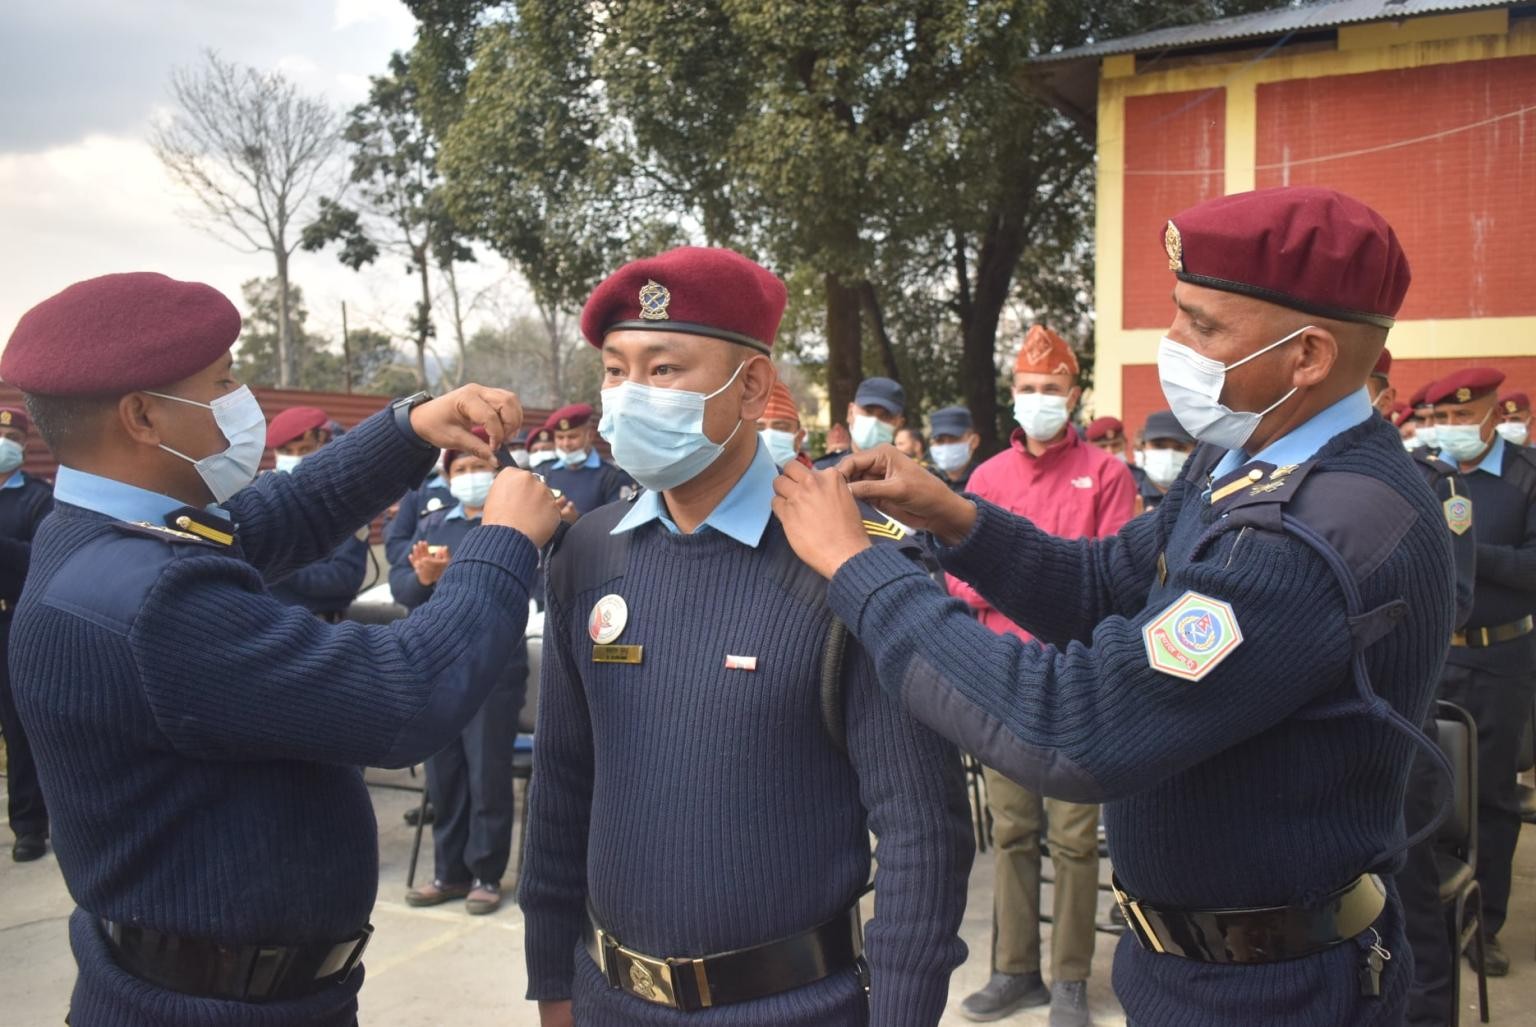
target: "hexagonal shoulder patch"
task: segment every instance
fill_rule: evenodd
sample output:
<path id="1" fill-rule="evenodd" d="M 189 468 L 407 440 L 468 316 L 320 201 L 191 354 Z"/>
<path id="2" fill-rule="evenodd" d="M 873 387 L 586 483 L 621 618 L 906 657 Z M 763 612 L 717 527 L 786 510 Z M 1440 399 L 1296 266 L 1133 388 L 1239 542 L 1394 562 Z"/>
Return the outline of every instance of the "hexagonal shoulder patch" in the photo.
<path id="1" fill-rule="evenodd" d="M 1200 681 L 1241 644 L 1243 637 L 1231 604 L 1189 590 L 1161 615 L 1142 629 L 1150 667 L 1156 670 L 1191 681 Z"/>

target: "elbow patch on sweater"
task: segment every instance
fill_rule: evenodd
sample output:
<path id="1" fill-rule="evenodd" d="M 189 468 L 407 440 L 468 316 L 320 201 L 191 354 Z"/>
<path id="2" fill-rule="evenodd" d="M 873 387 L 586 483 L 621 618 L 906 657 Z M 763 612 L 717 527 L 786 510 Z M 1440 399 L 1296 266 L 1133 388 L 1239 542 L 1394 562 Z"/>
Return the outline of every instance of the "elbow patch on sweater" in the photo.
<path id="1" fill-rule="evenodd" d="M 1076 803 L 1098 803 L 1104 798 L 1104 788 L 1087 772 L 1059 750 L 1033 745 L 1022 740 L 1015 729 L 995 718 L 952 686 L 948 680 L 922 656 L 914 653 L 902 677 L 900 693 L 903 704 L 913 716 L 946 737 L 954 739 L 983 764 L 1024 787 L 1057 798 Z"/>

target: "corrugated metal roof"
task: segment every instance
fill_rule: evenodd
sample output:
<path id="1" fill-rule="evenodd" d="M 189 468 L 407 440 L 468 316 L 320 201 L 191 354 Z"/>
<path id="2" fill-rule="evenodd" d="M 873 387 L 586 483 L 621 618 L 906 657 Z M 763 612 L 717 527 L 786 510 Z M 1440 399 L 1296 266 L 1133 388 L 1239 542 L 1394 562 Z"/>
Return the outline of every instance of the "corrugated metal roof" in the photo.
<path id="1" fill-rule="evenodd" d="M 1333 0 L 1284 7 L 1202 23 L 1172 27 L 1104 41 L 1040 56 L 1036 63 L 1048 63 L 1108 55 L 1177 49 L 1328 29 L 1344 25 L 1386 20 L 1397 20 L 1420 15 L 1516 6 L 1510 3 L 1491 3 L 1486 0 Z"/>

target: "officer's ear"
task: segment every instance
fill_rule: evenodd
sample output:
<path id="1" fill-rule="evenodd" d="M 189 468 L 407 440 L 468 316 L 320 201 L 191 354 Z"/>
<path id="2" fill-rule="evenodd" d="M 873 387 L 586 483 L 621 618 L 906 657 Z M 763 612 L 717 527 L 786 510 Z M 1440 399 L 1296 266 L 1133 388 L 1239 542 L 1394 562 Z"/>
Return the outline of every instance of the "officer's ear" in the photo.
<path id="1" fill-rule="evenodd" d="M 743 420 L 755 422 L 763 416 L 772 389 L 777 380 L 777 372 L 769 358 L 765 355 L 753 352 L 745 361 L 740 373 L 743 386 L 741 416 Z"/>
<path id="2" fill-rule="evenodd" d="M 1298 337 L 1296 351 L 1297 362 L 1292 372 L 1292 385 L 1301 388 L 1314 387 L 1326 381 L 1336 366 L 1339 356 L 1339 344 L 1335 334 L 1326 327 L 1310 326 Z"/>
<path id="3" fill-rule="evenodd" d="M 116 408 L 117 419 L 123 435 L 135 443 L 152 446 L 160 446 L 162 439 L 156 420 L 161 411 L 159 405 L 152 402 L 150 397 L 141 392 L 134 392 L 119 398 Z"/>

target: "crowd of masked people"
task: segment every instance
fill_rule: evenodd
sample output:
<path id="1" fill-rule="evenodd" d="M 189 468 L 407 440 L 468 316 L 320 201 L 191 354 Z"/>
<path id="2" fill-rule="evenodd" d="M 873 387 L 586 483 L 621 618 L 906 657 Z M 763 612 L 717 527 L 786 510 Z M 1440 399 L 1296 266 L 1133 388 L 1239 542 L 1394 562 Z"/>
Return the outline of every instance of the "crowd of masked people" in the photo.
<path id="1" fill-rule="evenodd" d="M 1138 536 L 1177 508 L 1182 540 L 1120 557 L 1156 590 L 1183 570 L 1240 574 L 1267 549 L 1240 530 L 1215 572 L 1190 553 L 1223 534 L 1219 520 L 1298 489 L 1299 465 L 1248 458 L 1245 445 L 1264 414 L 1225 408 L 1221 376 L 1260 353 L 1328 333 L 1309 324 L 1228 365 L 1159 359 L 1172 411 L 1152 412 L 1134 432 L 1114 417 L 1082 421 L 1082 373 L 1072 345 L 1043 323 L 1022 333 L 1010 373 L 1013 429 L 1002 452 L 985 457 L 970 410 L 935 409 L 924 430 L 896 380 L 865 379 L 815 455 L 801 407 L 769 361 L 787 293 L 776 275 L 732 251 L 686 248 L 622 266 L 592 293 L 581 326 L 611 374 L 600 405 L 568 404 L 535 429 L 502 433 L 518 403 L 502 389 L 406 398 L 346 433 L 319 407 L 294 407 L 267 421 L 227 369 L 240 318 L 215 290 L 154 275 L 87 281 L 44 303 L 13 334 L 5 371 L 37 405 L 0 409 L 0 624 L 6 640 L 37 541 L 44 599 L 30 591 L 24 702 L 0 688 L 15 860 L 35 861 L 49 849 L 49 816 L 18 707 L 41 736 L 40 757 L 75 836 L 57 846 L 75 898 L 76 1014 L 134 1009 L 137 1022 L 194 1022 L 200 1002 L 222 1023 L 254 1001 L 328 1025 L 353 1016 L 372 885 L 322 891 L 299 910 L 254 885 L 215 921 L 237 935 L 206 954 L 185 922 L 163 932 L 131 917 L 124 898 L 176 920 L 160 877 L 121 888 L 89 866 L 118 852 L 91 842 L 90 800 L 117 810 L 111 773 L 73 777 L 75 737 L 133 729 L 151 756 L 122 747 L 124 763 L 299 808 L 327 789 L 316 845 L 357 844 L 358 767 L 426 764 L 434 849 L 432 878 L 405 896 L 413 907 L 460 903 L 471 916 L 500 909 L 514 830 L 513 753 L 528 683 L 527 606 L 545 617 L 529 845 L 518 897 L 526 919 L 528 990 L 546 1024 L 571 1023 L 573 994 L 590 1022 L 676 1023 L 682 1012 L 750 1002 L 759 1023 L 936 1023 L 964 948 L 958 937 L 974 843 L 954 734 L 982 760 L 995 865 L 989 978 L 960 1008 L 978 1022 L 1048 1005 L 1050 1027 L 1085 1027 L 1100 900 L 1101 783 L 1038 733 L 1130 709 L 1198 726 L 1232 672 L 1200 681 L 1244 641 L 1237 627 L 1281 623 L 1254 599 L 1233 608 L 1192 589 L 1122 642 L 1094 638 L 1122 667 L 1062 691 L 1063 709 L 1093 686 L 1100 705 L 1009 720 L 970 686 L 1026 668 L 1020 703 L 1035 703 L 1088 664 L 1088 645 L 1033 647 L 1004 586 L 978 566 L 1005 556 L 1049 575 L 1075 540 Z M 1458 369 L 1398 403 L 1385 350 L 1361 392 L 1358 379 L 1287 438 L 1305 462 L 1342 437 L 1407 468 L 1389 421 L 1439 504 L 1432 533 L 1410 511 L 1393 540 L 1436 560 L 1446 537 L 1455 560 L 1456 617 L 1438 693 L 1476 718 L 1484 972 L 1509 972 L 1501 944 L 1521 819 L 1517 772 L 1536 668 L 1536 458 L 1527 444 L 1531 404 L 1492 367 Z M 1403 812 L 1410 852 L 1395 884 L 1406 926 L 1392 924 L 1379 878 L 1360 873 L 1328 897 L 1332 935 L 1295 956 L 1330 959 L 1326 985 L 1283 978 L 1285 959 L 1188 942 L 1173 929 L 1209 914 L 1115 895 L 1138 958 L 1181 945 L 1189 979 L 1129 968 L 1149 1023 L 1180 1023 L 1203 963 L 1250 964 L 1226 991 L 1245 1006 L 1281 987 L 1368 1008 L 1387 979 L 1415 1023 L 1449 1022 L 1457 952 L 1446 935 L 1432 833 L 1441 781 L 1418 755 Z M 161 363 L 118 362 L 127 380 L 68 379 L 81 396 L 118 395 L 128 439 L 59 431 L 66 400 L 56 354 L 126 296 L 154 316 L 120 344 Z M 1382 250 L 1372 325 L 1391 321 L 1409 281 L 1394 240 L 1341 195 L 1250 197 L 1251 216 L 1288 225 L 1318 218 Z M 335 630 L 369 574 L 368 514 L 396 495 L 383 536 L 390 593 L 411 614 L 388 631 Z M 48 707 L 86 652 L 132 653 L 102 666 L 101 681 L 150 698 L 118 718 Z M 1200 239 L 1231 228 L 1227 215 L 1199 207 L 1167 225 L 1170 267 L 1199 285 Z M 325 723 L 237 691 L 217 702 L 202 685 L 225 665 L 264 696 L 338 703 Z M 56 491 L 21 470 L 34 419 L 64 464 Z M 182 832 L 231 866 L 254 856 L 259 836 L 226 845 L 183 816 Z M 330 928 L 261 948 L 248 937 L 334 912 Z M 947 668 L 918 635 L 939 621 L 967 640 Z M 227 977 L 215 955 L 282 951 L 282 964 Z M 1411 988 L 1385 967 L 1382 946 L 1404 935 L 1414 951 Z M 193 606 L 229 619 L 190 647 L 180 626 Z M 1302 262 L 1287 271 L 1254 264 L 1255 289 L 1283 271 L 1296 291 L 1322 289 Z M 876 918 L 861 927 L 873 834 L 880 839 Z M 1319 907 L 1273 907 L 1275 922 L 1316 924 Z M 164 350 L 164 318 L 174 315 L 194 352 Z M 272 564 L 271 606 L 244 562 Z M 1224 452 L 1222 463 L 1192 464 L 1198 436 Z M 193 445 L 165 439 L 207 410 Z M 200 458 L 195 453 L 213 426 L 228 448 Z M 1250 302 L 1244 290 L 1215 288 L 1205 302 Z M 217 777 L 260 759 L 268 777 Z M 1041 902 L 1047 852 L 1054 882 L 1048 914 Z M 964 492 L 970 524 L 944 519 Z M 1335 956 L 1366 935 L 1357 966 Z M 1166 780 L 1184 773 L 1137 749 Z M 1207 317 L 1185 291 L 1179 317 Z M 1216 375 L 1203 400 L 1183 383 Z M 262 440 L 276 466 L 256 476 Z M 946 549 L 946 574 L 921 556 Z M 1125 680 L 1160 689 L 1125 697 Z"/>

